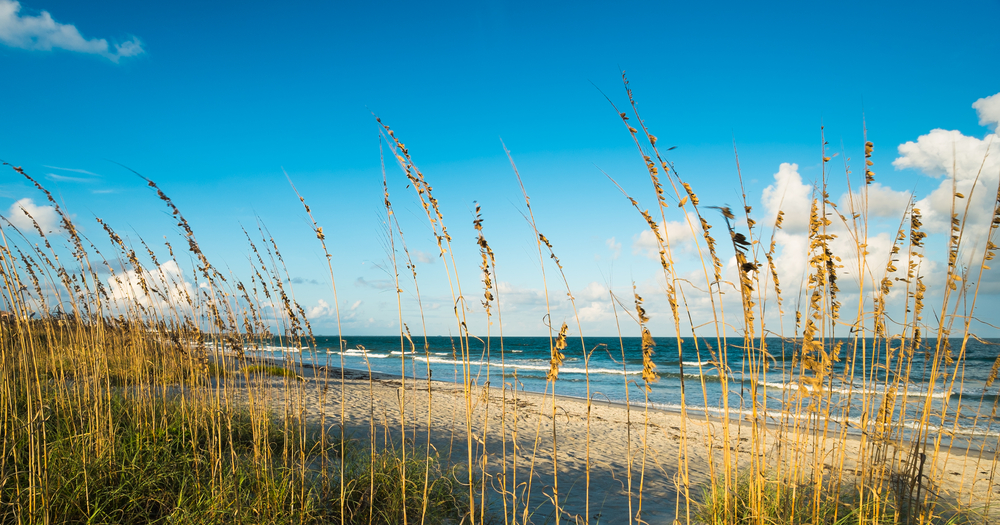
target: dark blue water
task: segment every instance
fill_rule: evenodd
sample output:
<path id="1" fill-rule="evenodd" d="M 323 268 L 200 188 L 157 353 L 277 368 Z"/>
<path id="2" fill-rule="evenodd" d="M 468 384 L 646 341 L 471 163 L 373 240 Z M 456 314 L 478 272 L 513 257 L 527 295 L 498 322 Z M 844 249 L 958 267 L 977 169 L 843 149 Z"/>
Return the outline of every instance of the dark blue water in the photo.
<path id="1" fill-rule="evenodd" d="M 929 398 L 932 411 L 931 424 L 941 425 L 941 412 L 946 409 L 945 426 L 956 435 L 996 440 L 1000 435 L 1000 419 L 996 416 L 1000 382 L 984 387 L 1000 348 L 1000 339 L 967 342 L 965 355 L 960 357 L 961 339 L 950 339 L 952 365 L 945 365 L 933 388 L 928 388 L 934 348 L 926 345 L 915 350 L 908 369 L 899 367 L 898 342 L 888 358 L 884 346 L 873 349 L 871 340 L 863 350 L 861 341 L 843 340 L 827 341 L 826 350 L 840 358 L 832 361 L 819 389 L 800 380 L 816 374 L 803 372 L 797 344 L 773 337 L 765 340 L 769 357 L 742 348 L 743 339 L 729 339 L 724 355 L 714 351 L 718 346 L 716 339 L 682 338 L 680 352 L 676 339 L 660 338 L 652 357 L 659 379 L 649 385 L 648 400 L 653 408 L 680 409 L 683 384 L 685 406 L 720 414 L 727 401 L 731 413 L 749 413 L 755 394 L 759 412 L 764 409 L 773 417 L 779 417 L 783 407 L 810 406 L 831 411 L 834 418 L 857 430 L 863 419 L 875 420 L 888 390 L 896 394 L 890 406 L 897 416 L 906 413 L 900 431 L 913 427 Z M 468 379 L 474 386 L 501 386 L 534 392 L 551 392 L 553 384 L 545 379 L 550 367 L 550 343 L 547 337 L 470 338 L 467 347 L 458 338 L 432 337 L 414 339 L 414 346 L 397 336 L 345 336 L 343 351 L 338 350 L 338 337 L 316 337 L 316 347 L 284 348 L 273 346 L 255 352 L 265 357 L 291 359 L 317 365 L 329 365 L 401 375 L 411 378 L 461 382 L 466 378 L 463 362 L 468 363 Z M 645 403 L 641 338 L 586 338 L 585 346 L 571 338 L 554 387 L 557 394 L 585 398 L 589 389 L 592 399 L 639 404 Z M 879 393 L 867 414 L 861 402 L 863 390 Z"/>

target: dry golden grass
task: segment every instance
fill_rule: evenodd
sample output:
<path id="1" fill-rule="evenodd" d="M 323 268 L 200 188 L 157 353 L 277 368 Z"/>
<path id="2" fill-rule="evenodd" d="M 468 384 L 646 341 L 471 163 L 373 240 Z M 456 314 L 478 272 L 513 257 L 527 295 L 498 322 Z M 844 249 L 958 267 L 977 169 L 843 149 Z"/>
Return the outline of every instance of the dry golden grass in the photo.
<path id="1" fill-rule="evenodd" d="M 530 199 L 509 151 L 535 241 L 549 313 L 547 270 L 558 272 L 574 313 L 576 334 L 568 323 L 549 326 L 550 366 L 543 395 L 526 394 L 506 362 L 501 328 L 498 348 L 467 330 L 472 314 L 501 322 L 503 306 L 483 211 L 474 210 L 482 282 L 480 311 L 472 309 L 460 282 L 455 250 L 432 187 L 394 131 L 377 118 L 384 143 L 412 186 L 437 244 L 454 307 L 455 352 L 462 364 L 454 403 L 441 397 L 439 384 L 407 377 L 405 356 L 393 390 L 371 370 L 359 380 L 343 368 L 311 367 L 297 351 L 278 364 L 255 361 L 254 350 L 275 344 L 287 348 L 316 347 L 311 326 L 295 297 L 278 244 L 262 224 L 255 235 L 244 230 L 253 263 L 247 280 L 224 274 L 209 261 L 180 210 L 154 182 L 146 180 L 176 221 L 196 265 L 194 290 L 166 277 L 155 250 L 140 239 L 140 251 L 98 218 L 114 253 L 101 253 L 42 186 L 18 168 L 12 168 L 42 191 L 61 219 L 61 235 L 21 232 L 7 219 L 0 226 L 0 267 L 5 315 L 0 320 L 0 497 L 0 523 L 104 522 L 497 523 L 587 522 L 684 523 L 989 523 L 998 518 L 993 500 L 998 445 L 983 439 L 961 443 L 947 432 L 974 413 L 973 424 L 996 419 L 996 404 L 960 409 L 911 390 L 916 356 L 927 355 L 927 391 L 960 390 L 980 281 L 995 253 L 1000 219 L 1000 187 L 983 247 L 966 246 L 971 197 L 954 191 L 944 283 L 925 283 L 922 213 L 911 203 L 901 214 L 888 261 L 869 257 L 868 186 L 874 182 L 874 144 L 865 137 L 864 182 L 852 190 L 845 216 L 828 197 L 831 158 L 825 149 L 808 222 L 808 271 L 794 313 L 779 281 L 775 239 L 785 215 L 758 227 L 741 181 L 742 210 L 706 206 L 660 150 L 623 75 L 630 114 L 615 108 L 643 160 L 656 204 L 650 212 L 613 180 L 654 236 L 673 332 L 655 342 L 643 301 L 634 287 L 630 306 L 608 293 L 617 323 L 619 308 L 635 323 L 619 331 L 621 368 L 626 372 L 623 333 L 641 337 L 643 399 L 627 399 L 624 407 L 601 408 L 622 418 L 620 428 L 594 415 L 589 348 L 563 263 L 535 220 Z M 400 352 L 430 352 L 417 273 L 392 204 L 383 167 L 386 236 L 396 294 Z M 680 360 L 680 409 L 671 439 L 648 398 L 660 379 L 653 352 L 675 345 Z M 702 280 L 696 285 L 680 276 L 665 223 L 680 212 L 695 243 Z M 587 396 L 578 406 L 556 394 L 567 354 L 583 358 Z M 596 478 L 609 453 L 594 445 L 598 436 L 621 440 L 617 489 Z M 405 279 L 413 281 L 421 331 L 413 335 L 403 314 Z M 335 299 L 336 288 L 326 232 L 296 190 L 326 257 Z M 698 382 L 685 379 L 683 345 L 689 343 L 711 359 L 697 362 Z M 855 278 L 857 301 L 848 319 L 841 317 L 845 270 Z M 766 393 L 775 362 L 793 373 L 778 397 Z M 708 299 L 712 317 L 697 328 L 688 301 L 691 296 Z M 720 375 L 721 405 L 712 408 L 704 378 L 709 368 Z M 750 381 L 739 407 L 730 405 L 729 378 Z M 933 321 L 925 320 L 929 284 L 942 290 Z M 796 327 L 791 336 L 765 322 L 776 310 Z M 611 492 L 626 500 L 622 515 L 602 515 Z M 732 247 L 737 282 L 725 282 L 723 259 Z M 717 242 L 710 219 L 719 216 L 730 241 Z M 834 253 L 837 236 L 849 236 L 852 253 Z M 483 343 L 486 384 L 473 373 Z M 725 301 L 727 286 L 739 295 L 739 304 Z M 895 289 L 903 289 L 903 303 L 888 301 Z M 986 383 L 992 385 L 1000 368 L 999 356 Z M 171 263 L 178 264 L 173 245 L 165 244 Z M 781 336 L 781 348 L 767 346 L 771 336 Z M 841 422 L 857 418 L 856 432 Z M 662 514 L 665 493 L 672 516 Z"/>

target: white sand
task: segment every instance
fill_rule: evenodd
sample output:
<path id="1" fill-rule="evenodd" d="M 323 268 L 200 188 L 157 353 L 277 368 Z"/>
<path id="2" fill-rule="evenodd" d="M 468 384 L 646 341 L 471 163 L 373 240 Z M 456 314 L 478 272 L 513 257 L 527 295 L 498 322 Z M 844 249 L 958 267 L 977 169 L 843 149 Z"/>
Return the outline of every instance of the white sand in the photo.
<path id="1" fill-rule="evenodd" d="M 429 442 L 435 451 L 454 462 L 467 464 L 470 454 L 475 465 L 485 464 L 488 506 L 498 523 L 513 515 L 516 498 L 516 522 L 537 524 L 555 522 L 554 487 L 558 482 L 558 500 L 564 522 L 584 521 L 587 513 L 587 470 L 589 444 L 589 513 L 591 523 L 628 523 L 630 514 L 650 523 L 672 523 L 684 480 L 680 463 L 686 460 L 687 485 L 693 497 L 700 497 L 714 468 L 719 479 L 726 461 L 739 465 L 739 472 L 748 472 L 757 457 L 761 468 L 771 473 L 792 464 L 796 456 L 807 480 L 814 463 L 833 479 L 841 468 L 851 481 L 862 441 L 855 435 L 841 441 L 836 429 L 829 431 L 825 440 L 814 432 L 787 433 L 780 439 L 777 427 L 757 430 L 764 439 L 752 440 L 751 423 L 730 420 L 728 441 L 723 439 L 723 421 L 693 410 L 685 420 L 680 414 L 659 410 L 648 410 L 648 425 L 641 401 L 631 406 L 594 401 L 588 426 L 586 400 L 556 396 L 556 418 L 552 417 L 552 396 L 497 388 L 480 388 L 467 398 L 460 384 L 433 381 L 429 400 L 427 380 L 405 379 L 376 374 L 371 382 L 365 372 L 345 371 L 345 382 L 340 382 L 340 370 L 312 370 L 306 369 L 304 381 L 295 381 L 289 390 L 276 378 L 267 395 L 270 406 L 303 410 L 308 421 L 318 423 L 324 416 L 327 427 L 340 427 L 342 408 L 346 434 L 367 444 L 373 429 L 379 442 L 389 436 L 398 442 L 403 429 L 408 440 L 419 450 Z M 938 495 L 981 509 L 998 494 L 992 479 L 996 464 L 992 453 L 941 450 L 932 469 L 930 460 L 923 469 Z M 553 464 L 553 424 L 555 428 L 557 471 Z M 679 517 L 682 523 L 687 522 L 682 496 Z M 687 457 L 680 455 L 686 440 Z M 478 467 L 473 469 L 477 478 L 483 474 Z M 631 499 L 628 475 L 631 468 Z"/>

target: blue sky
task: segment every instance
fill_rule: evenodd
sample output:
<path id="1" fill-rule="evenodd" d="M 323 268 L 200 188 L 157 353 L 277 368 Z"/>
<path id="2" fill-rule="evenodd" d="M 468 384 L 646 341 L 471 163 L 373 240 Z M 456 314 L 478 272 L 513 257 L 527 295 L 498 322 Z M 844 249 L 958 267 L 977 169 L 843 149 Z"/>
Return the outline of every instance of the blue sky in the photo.
<path id="1" fill-rule="evenodd" d="M 894 232 L 909 190 L 932 207 L 945 151 L 955 150 L 965 166 L 983 158 L 1000 89 L 995 21 L 1000 19 L 1000 2 L 794 3 L 423 3 L 85 2 L 0 0 L 0 120 L 0 157 L 42 180 L 96 242 L 103 236 L 94 215 L 134 238 L 180 240 L 161 203 L 123 164 L 158 182 L 184 212 L 213 262 L 245 277 L 248 251 L 239 228 L 265 222 L 287 258 L 298 301 L 314 314 L 317 333 L 334 333 L 333 300 L 320 249 L 284 172 L 310 202 L 331 243 L 345 333 L 394 333 L 398 328 L 395 294 L 388 288 L 378 131 L 372 112 L 391 124 L 435 189 L 455 244 L 467 297 L 479 297 L 472 209 L 482 203 L 487 235 L 497 254 L 506 334 L 544 334 L 541 272 L 519 189 L 499 140 L 511 150 L 529 192 L 540 230 L 552 240 L 582 307 L 587 309 L 585 334 L 616 334 L 605 289 L 627 295 L 634 280 L 651 305 L 658 332 L 671 331 L 641 218 L 602 174 L 607 171 L 648 208 L 654 203 L 641 158 L 604 94 L 620 106 L 627 103 L 619 74 L 626 70 L 645 120 L 685 177 L 708 205 L 739 204 L 734 141 L 751 205 L 766 219 L 765 195 L 800 193 L 820 177 L 820 124 L 837 158 L 829 165 L 834 198 L 845 191 L 842 159 L 850 156 L 854 178 L 861 174 L 862 117 L 876 146 L 875 167 L 886 211 L 873 214 L 873 223 Z M 388 165 L 390 192 L 418 265 L 430 334 L 454 332 L 444 271 L 421 209 L 397 166 Z M 41 207 L 43 197 L 10 171 L 0 179 L 0 213 L 26 198 Z M 417 326 L 411 285 L 406 285 L 404 322 Z M 793 231 L 782 246 L 793 274 L 796 240 Z M 995 190 L 997 171 L 984 173 L 982 196 Z M 997 305 L 995 279 L 982 292 L 984 304 Z M 571 316 L 564 300 L 552 315 L 556 323 Z M 697 269 L 683 249 L 681 264 Z"/>

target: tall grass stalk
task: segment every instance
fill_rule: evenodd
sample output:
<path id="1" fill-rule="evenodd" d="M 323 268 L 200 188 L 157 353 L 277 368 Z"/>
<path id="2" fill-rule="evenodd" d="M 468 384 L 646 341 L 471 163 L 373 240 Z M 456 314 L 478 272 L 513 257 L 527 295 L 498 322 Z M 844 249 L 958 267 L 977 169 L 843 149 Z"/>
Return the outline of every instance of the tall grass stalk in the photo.
<path id="1" fill-rule="evenodd" d="M 927 260 L 925 211 L 912 195 L 879 253 L 874 211 L 875 149 L 863 120 L 863 175 L 854 176 L 844 148 L 835 154 L 820 127 L 820 172 L 803 218 L 803 253 L 778 248 L 786 231 L 786 203 L 780 198 L 774 222 L 763 223 L 747 195 L 735 141 L 733 147 L 740 206 L 703 203 L 641 117 L 635 97 L 623 72 L 624 110 L 607 97 L 639 154 L 656 203 L 648 209 L 629 194 L 630 177 L 611 178 L 654 240 L 661 302 L 633 280 L 630 303 L 608 283 L 619 348 L 588 344 L 569 273 L 539 226 L 526 185 L 506 145 L 502 145 L 519 185 L 538 258 L 548 337 L 548 369 L 542 393 L 527 393 L 505 345 L 498 258 L 485 233 L 483 209 L 474 211 L 475 248 L 450 236 L 432 186 L 394 130 L 377 118 L 381 147 L 394 157 L 405 179 L 396 182 L 382 163 L 385 248 L 395 291 L 400 355 L 398 382 L 381 379 L 364 345 L 349 346 L 342 330 L 330 237 L 292 184 L 327 261 L 340 370 L 311 358 L 321 350 L 278 243 L 262 221 L 244 230 L 248 270 L 213 265 L 179 207 L 157 183 L 142 177 L 181 234 L 183 251 L 119 233 L 110 222 L 95 217 L 101 239 L 90 238 L 44 186 L 19 167 L 12 170 L 42 194 L 58 220 L 58 232 L 47 232 L 36 217 L 0 218 L 0 430 L 0 523 L 500 523 L 553 523 L 872 524 L 989 523 L 998 519 L 993 493 L 1000 438 L 964 435 L 968 426 L 994 432 L 999 396 L 993 395 L 999 356 L 977 402 L 969 402 L 969 350 L 976 337 L 977 306 L 997 250 L 1000 195 L 984 160 L 976 176 L 962 182 L 954 165 L 942 281 Z M 456 400 L 431 375 L 432 350 L 416 266 L 389 193 L 400 181 L 411 185 L 438 249 L 452 305 Z M 621 365 L 624 425 L 595 416 L 592 359 L 599 350 Z M 566 357 L 573 322 L 579 339 L 584 400 L 567 400 Z M 481 311 L 463 294 L 458 251 L 478 251 Z M 678 414 L 658 410 L 653 401 L 676 370 Z M 842 155 L 846 195 L 841 203 L 830 196 L 836 187 L 836 155 Z M 547 283 L 557 270 L 568 300 L 560 311 Z M 347 350 L 359 350 L 368 377 L 345 369 Z M 792 256 L 804 259 L 806 271 L 786 282 L 784 263 Z M 613 515 L 594 497 L 599 491 L 606 502 L 619 498 L 627 515 Z M 421 336 L 427 379 L 420 382 L 416 363 Z M 596 446 L 596 436 L 623 438 L 625 445 Z M 678 212 L 685 239 L 667 228 Z M 730 241 L 720 243 L 710 231 L 720 224 Z M 634 356 L 621 334 L 638 334 Z M 679 434 L 668 440 L 667 420 Z"/>

